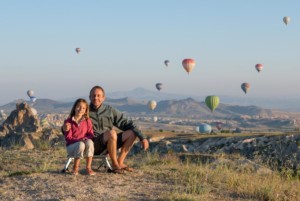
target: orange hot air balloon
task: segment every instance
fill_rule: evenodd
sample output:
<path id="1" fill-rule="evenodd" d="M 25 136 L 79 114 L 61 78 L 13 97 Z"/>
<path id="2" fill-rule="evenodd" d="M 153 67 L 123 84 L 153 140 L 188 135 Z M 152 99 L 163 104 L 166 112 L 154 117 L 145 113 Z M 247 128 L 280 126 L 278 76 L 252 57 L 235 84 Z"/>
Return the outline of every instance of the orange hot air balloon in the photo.
<path id="1" fill-rule="evenodd" d="M 187 72 L 188 74 L 192 71 L 195 66 L 196 63 L 195 62 L 193 59 L 187 58 L 188 59 L 184 59 L 182 62 L 183 67 Z"/>
<path id="2" fill-rule="evenodd" d="M 258 72 L 262 71 L 263 67 L 263 65 L 261 64 L 256 64 L 256 66 L 255 67 Z"/>

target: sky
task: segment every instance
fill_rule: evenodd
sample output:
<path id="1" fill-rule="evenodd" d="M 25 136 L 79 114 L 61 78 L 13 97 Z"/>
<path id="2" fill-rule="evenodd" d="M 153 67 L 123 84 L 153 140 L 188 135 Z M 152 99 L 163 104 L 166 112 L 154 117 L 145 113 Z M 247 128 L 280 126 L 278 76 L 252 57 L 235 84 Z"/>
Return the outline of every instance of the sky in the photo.
<path id="1" fill-rule="evenodd" d="M 27 90 L 32 89 L 36 97 L 57 100 L 73 97 L 86 96 L 94 85 L 103 86 L 107 92 L 127 91 L 140 87 L 156 91 L 155 84 L 159 82 L 163 84 L 162 92 L 192 95 L 223 95 L 241 97 L 276 97 L 289 99 L 300 98 L 299 88 L 300 84 L 300 0 L 228 0 L 224 1 L 216 0 L 153 0 L 149 1 L 133 0 L 122 1 L 92 0 L 88 1 L 70 0 L 26 0 L 0 1 L 0 36 L 1 40 L 0 57 L 1 78 L 0 83 L 0 105 L 19 99 L 28 99 Z M 181 65 L 184 58 L 193 58 L 197 64 L 189 75 Z M 243 81 L 251 84 L 249 92 L 245 95 L 241 88 Z M 259 74 L 255 69 L 257 62 L 265 66 Z M 283 16 L 290 16 L 291 22 L 286 26 L 283 21 Z M 168 68 L 163 64 L 166 59 L 171 60 Z M 81 47 L 81 52 L 77 55 L 74 48 Z"/>

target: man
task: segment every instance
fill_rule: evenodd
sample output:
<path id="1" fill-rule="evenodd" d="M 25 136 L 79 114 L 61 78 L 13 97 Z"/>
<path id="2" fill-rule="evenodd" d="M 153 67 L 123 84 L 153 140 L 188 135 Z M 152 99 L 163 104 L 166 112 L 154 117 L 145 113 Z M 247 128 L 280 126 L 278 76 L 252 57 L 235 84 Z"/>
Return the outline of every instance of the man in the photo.
<path id="1" fill-rule="evenodd" d="M 111 159 L 113 168 L 112 173 L 122 173 L 125 171 L 133 171 L 133 169 L 127 166 L 124 161 L 137 137 L 138 137 L 142 145 L 144 150 L 148 149 L 149 145 L 148 141 L 146 138 L 131 120 L 125 118 L 123 114 L 114 108 L 109 105 L 103 104 L 105 98 L 105 92 L 103 88 L 99 86 L 94 86 L 90 91 L 89 97 L 91 102 L 89 115 L 91 119 L 93 124 L 94 134 L 95 135 L 94 139 L 95 155 L 102 153 L 106 148 Z M 121 152 L 117 158 L 117 149 L 121 148 Z M 69 130 L 69 125 L 64 125 L 64 130 Z M 112 127 L 115 127 L 122 131 L 121 133 L 117 133 L 117 131 Z"/>

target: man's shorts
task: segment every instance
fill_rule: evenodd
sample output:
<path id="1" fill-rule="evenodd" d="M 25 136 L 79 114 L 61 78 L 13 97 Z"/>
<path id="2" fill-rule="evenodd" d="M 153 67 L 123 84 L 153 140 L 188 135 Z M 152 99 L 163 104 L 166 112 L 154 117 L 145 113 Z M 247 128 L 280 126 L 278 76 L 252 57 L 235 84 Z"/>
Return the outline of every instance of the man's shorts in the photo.
<path id="1" fill-rule="evenodd" d="M 104 151 L 107 149 L 107 141 L 105 144 L 104 139 L 104 133 L 101 134 L 93 138 L 94 144 L 94 155 L 99 155 Z M 117 149 L 121 148 L 123 144 L 122 140 L 122 136 L 123 132 L 117 134 Z"/>

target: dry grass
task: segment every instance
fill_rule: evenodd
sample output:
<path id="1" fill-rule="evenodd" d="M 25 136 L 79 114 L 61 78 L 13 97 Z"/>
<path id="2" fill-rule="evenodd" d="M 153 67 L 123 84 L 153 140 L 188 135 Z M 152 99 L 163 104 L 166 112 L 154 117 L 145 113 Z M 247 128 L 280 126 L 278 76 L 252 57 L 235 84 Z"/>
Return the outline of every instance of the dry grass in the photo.
<path id="1" fill-rule="evenodd" d="M 170 200 L 187 200 L 287 200 L 292 201 L 300 200 L 300 179 L 286 172 L 282 174 L 274 172 L 263 174 L 247 164 L 245 165 L 235 162 L 242 158 L 238 156 L 231 157 L 228 161 L 225 156 L 218 156 L 220 162 L 206 163 L 199 157 L 199 161 L 195 156 L 183 158 L 175 154 L 168 154 L 160 157 L 158 154 L 140 153 L 133 157 L 128 157 L 128 164 L 137 170 L 133 173 L 128 173 L 124 175 L 113 175 L 98 170 L 96 177 L 88 177 L 82 170 L 80 175 L 76 177 L 59 173 L 62 168 L 65 161 L 66 152 L 64 147 L 60 147 L 45 149 L 25 151 L 0 149 L 0 197 L 6 200 L 18 200 L 19 198 L 23 200 Z M 84 160 L 80 166 L 84 168 Z"/>
<path id="2" fill-rule="evenodd" d="M 184 161 L 179 160 L 178 156 L 170 154 L 162 157 L 155 155 L 148 155 L 144 159 L 144 161 L 141 166 L 142 169 L 150 174 L 156 175 L 156 179 L 167 181 L 170 185 L 170 190 L 164 199 L 169 200 L 211 200 L 215 199 L 220 200 L 293 200 L 300 200 L 300 182 L 299 178 L 290 176 L 286 177 L 277 172 L 273 172 L 266 174 L 262 174 L 250 167 L 246 165 L 243 167 L 233 161 L 230 161 L 226 163 L 213 164 L 192 162 L 188 160 Z"/>

